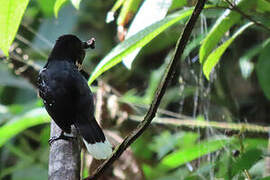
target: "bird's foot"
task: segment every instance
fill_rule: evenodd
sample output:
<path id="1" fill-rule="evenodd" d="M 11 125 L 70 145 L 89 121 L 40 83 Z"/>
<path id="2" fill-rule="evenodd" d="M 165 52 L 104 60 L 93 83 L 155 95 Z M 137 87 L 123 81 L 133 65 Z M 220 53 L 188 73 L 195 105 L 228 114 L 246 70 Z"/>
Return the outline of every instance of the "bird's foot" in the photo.
<path id="1" fill-rule="evenodd" d="M 61 140 L 68 140 L 66 141 L 71 140 L 77 139 L 75 138 L 77 137 L 67 136 L 65 135 L 63 131 L 58 137 L 56 136 L 51 137 L 48 141 L 49 145 L 51 146 L 51 145 L 54 141 Z"/>

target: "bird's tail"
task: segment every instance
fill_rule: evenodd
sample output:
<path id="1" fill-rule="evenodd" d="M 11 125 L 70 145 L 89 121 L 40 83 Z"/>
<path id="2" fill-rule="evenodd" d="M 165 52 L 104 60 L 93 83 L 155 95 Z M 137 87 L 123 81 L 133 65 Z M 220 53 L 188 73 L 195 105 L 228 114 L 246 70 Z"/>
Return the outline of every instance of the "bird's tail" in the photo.
<path id="1" fill-rule="evenodd" d="M 107 139 L 104 134 L 102 130 L 98 124 L 95 118 L 93 116 L 93 119 L 89 120 L 86 118 L 81 117 L 77 117 L 75 122 L 74 123 L 79 132 L 83 138 L 83 142 L 84 142 L 89 153 L 96 159 L 107 159 L 112 153 L 112 146 Z"/>

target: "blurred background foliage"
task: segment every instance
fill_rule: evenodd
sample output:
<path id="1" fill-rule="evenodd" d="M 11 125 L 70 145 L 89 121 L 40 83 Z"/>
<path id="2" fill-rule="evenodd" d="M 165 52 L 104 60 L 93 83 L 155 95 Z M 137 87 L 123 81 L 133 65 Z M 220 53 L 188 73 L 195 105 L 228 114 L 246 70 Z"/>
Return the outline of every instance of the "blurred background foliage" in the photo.
<path id="1" fill-rule="evenodd" d="M 56 39 L 63 34 L 72 33 L 85 40 L 96 37 L 96 49 L 88 51 L 84 63 L 84 68 L 91 76 L 89 82 L 93 91 L 97 94 L 96 105 L 97 117 L 108 131 L 111 139 L 116 139 L 116 144 L 120 143 L 122 138 L 129 133 L 142 118 L 150 104 L 168 62 L 172 57 L 174 46 L 184 27 L 186 21 L 191 14 L 196 1 L 192 0 L 82 0 L 32 0 L 0 0 L 0 47 L 1 51 L 0 72 L 0 179 L 25 179 L 29 180 L 47 179 L 49 146 L 47 142 L 49 138 L 49 125 L 50 119 L 36 93 L 35 84 L 36 73 L 43 66 Z M 270 67 L 270 0 L 209 0 L 195 27 L 191 38 L 184 52 L 171 84 L 162 101 L 160 108 L 151 128 L 131 146 L 131 150 L 123 156 L 133 161 L 119 161 L 112 170 L 111 179 L 157 179 L 161 180 L 190 179 L 270 179 L 270 162 L 268 145 L 270 97 L 270 81 L 269 77 Z M 83 166 L 83 176 L 87 176 L 91 168 L 88 155 L 82 152 Z M 30 74 L 30 67 L 34 73 Z"/>

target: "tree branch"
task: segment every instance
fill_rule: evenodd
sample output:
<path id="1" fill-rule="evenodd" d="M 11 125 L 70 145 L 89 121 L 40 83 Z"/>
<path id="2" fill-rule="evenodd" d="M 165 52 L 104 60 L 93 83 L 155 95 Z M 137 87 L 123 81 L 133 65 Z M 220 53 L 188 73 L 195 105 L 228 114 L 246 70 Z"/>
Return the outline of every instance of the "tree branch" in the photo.
<path id="1" fill-rule="evenodd" d="M 171 80 L 177 66 L 178 61 L 182 54 L 188 41 L 195 24 L 200 14 L 203 9 L 206 0 L 198 0 L 198 1 L 194 10 L 191 17 L 186 25 L 182 34 L 177 43 L 173 59 L 170 62 L 166 70 L 164 77 L 161 81 L 156 91 L 156 93 L 152 103 L 144 119 L 130 135 L 125 138 L 123 142 L 119 145 L 113 153 L 111 157 L 108 159 L 98 168 L 96 170 L 91 177 L 86 178 L 85 180 L 89 180 L 96 179 L 116 160 L 121 156 L 121 155 L 127 148 L 131 144 L 146 130 L 155 116 L 157 110 L 161 100 L 167 88 L 167 87 Z"/>
<path id="2" fill-rule="evenodd" d="M 267 135 L 270 131 L 270 126 L 263 126 L 254 124 L 246 123 L 232 123 L 228 122 L 208 121 L 199 121 L 191 117 L 186 117 L 181 119 L 177 118 L 165 118 L 158 117 L 154 118 L 153 123 L 156 122 L 154 123 L 165 125 L 170 125 L 178 127 L 197 128 L 202 128 L 200 129 L 207 128 L 213 128 L 222 130 L 227 131 L 225 130 L 231 131 L 247 133 L 252 134 L 262 134 Z M 139 122 L 142 120 L 142 117 L 134 115 L 130 115 L 128 119 Z"/>
<path id="3" fill-rule="evenodd" d="M 7 63 L 9 67 L 11 67 L 16 75 L 22 76 L 24 78 L 30 82 L 34 87 L 35 88 L 37 88 L 37 78 L 39 71 L 42 68 L 36 64 L 31 60 L 25 60 L 19 55 L 12 52 L 11 52 L 9 57 L 8 58 L 4 56 L 0 57 L 0 60 L 3 60 L 3 62 Z"/>
<path id="4" fill-rule="evenodd" d="M 77 139 L 73 139 L 75 140 L 60 140 L 54 141 L 51 145 L 50 149 L 49 162 L 49 180 L 79 180 L 80 178 L 80 147 L 79 142 L 81 142 Z M 51 133 L 50 137 L 56 136 L 60 135 L 60 134 L 62 130 L 56 125 L 54 121 L 51 121 Z M 76 128 L 72 128 L 72 136 L 77 137 L 77 133 L 75 129 Z"/>

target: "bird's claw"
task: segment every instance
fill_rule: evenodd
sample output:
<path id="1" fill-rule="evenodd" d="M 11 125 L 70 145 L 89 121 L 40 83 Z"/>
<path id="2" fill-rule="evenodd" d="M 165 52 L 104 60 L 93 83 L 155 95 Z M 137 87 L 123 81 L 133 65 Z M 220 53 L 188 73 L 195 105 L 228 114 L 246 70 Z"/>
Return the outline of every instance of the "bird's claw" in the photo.
<path id="1" fill-rule="evenodd" d="M 61 140 L 68 140 L 66 141 L 71 140 L 73 140 L 77 138 L 75 137 L 65 136 L 62 132 L 58 137 L 56 136 L 51 137 L 48 141 L 49 145 L 51 146 L 54 141 Z"/>

